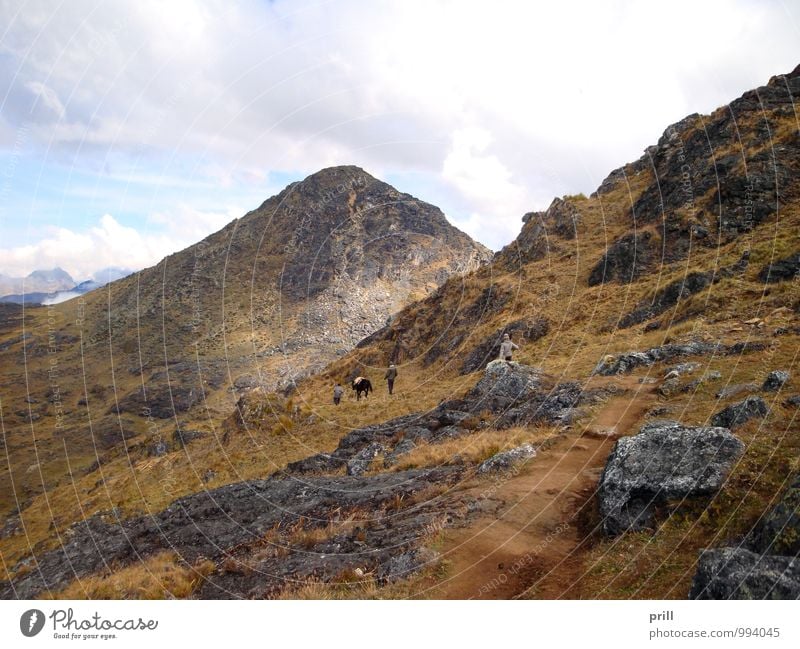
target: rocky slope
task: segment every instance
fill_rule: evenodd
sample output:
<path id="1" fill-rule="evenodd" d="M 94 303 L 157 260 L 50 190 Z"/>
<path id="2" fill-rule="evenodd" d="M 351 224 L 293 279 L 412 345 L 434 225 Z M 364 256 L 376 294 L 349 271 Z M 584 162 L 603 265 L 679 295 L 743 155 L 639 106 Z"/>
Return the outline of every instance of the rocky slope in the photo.
<path id="1" fill-rule="evenodd" d="M 797 596 L 796 516 L 792 516 L 800 441 L 797 425 L 800 312 L 796 265 L 800 247 L 800 138 L 792 102 L 800 92 L 800 67 L 706 116 L 692 115 L 673 126 L 637 161 L 612 172 L 593 196 L 558 197 L 546 211 L 526 214 L 519 237 L 487 265 L 444 283 L 357 344 L 355 349 L 299 382 L 290 396 L 257 386 L 234 396 L 224 421 L 201 437 L 187 436 L 148 460 L 112 458 L 29 503 L 0 533 L 0 549 L 11 570 L 2 592 L 5 597 L 59 590 L 70 580 L 64 562 L 78 566 L 84 583 L 114 581 L 116 570 L 103 571 L 103 556 L 130 568 L 173 546 L 178 568 L 199 573 L 195 597 L 274 597 L 322 584 L 336 594 L 367 581 L 388 597 L 402 580 L 406 596 L 424 596 L 458 577 L 447 566 L 469 564 L 469 541 L 491 526 L 502 560 L 479 545 L 480 580 L 451 592 L 480 596 L 645 597 Z M 282 300 L 329 296 L 331 269 L 303 271 L 283 261 Z M 369 377 L 378 390 L 366 400 L 330 404 L 330 384 L 359 374 Z M 521 347 L 511 365 L 495 361 L 500 340 L 507 331 Z M 382 369 L 391 358 L 400 372 L 392 398 L 382 389 Z M 528 524 L 554 502 L 545 527 L 533 533 Z M 328 260 L 325 240 L 310 232 L 313 252 Z M 515 508 L 529 513 L 527 521 L 511 523 Z M 300 244 L 289 236 L 273 254 Z M 491 587 L 505 578 L 515 589 Z M 137 408 L 146 396 L 128 393 Z"/>
<path id="2" fill-rule="evenodd" d="M 6 511 L 69 473 L 120 455 L 162 454 L 177 428 L 203 428 L 206 433 L 227 414 L 240 392 L 257 386 L 281 390 L 347 352 L 409 302 L 433 291 L 449 277 L 478 267 L 491 257 L 488 250 L 448 223 L 440 209 L 397 190 L 355 166 L 325 169 L 289 186 L 256 209 L 193 246 L 164 259 L 160 263 L 63 305 L 27 310 L 23 327 L 6 329 L 0 341 L 0 376 L 9 461 L 17 473 L 15 489 L 5 468 L 0 475 L 3 494 L 0 511 Z M 37 434 L 37 450 L 24 441 L 31 426 Z M 63 444 L 70 455 L 68 469 Z"/>

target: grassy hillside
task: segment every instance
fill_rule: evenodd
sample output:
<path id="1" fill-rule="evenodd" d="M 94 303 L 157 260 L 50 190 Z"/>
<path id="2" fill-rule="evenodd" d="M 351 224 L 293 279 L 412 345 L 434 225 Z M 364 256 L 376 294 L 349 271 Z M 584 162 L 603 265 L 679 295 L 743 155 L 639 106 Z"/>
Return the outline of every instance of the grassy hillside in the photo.
<path id="1" fill-rule="evenodd" d="M 22 506 L 13 533 L 0 535 L 0 556 L 7 576 L 32 567 L 21 559 L 58 545 L 72 523 L 99 512 L 122 518 L 160 510 L 181 495 L 273 473 L 314 453 L 332 451 L 344 435 L 355 428 L 430 408 L 465 393 L 478 381 L 504 330 L 521 346 L 514 359 L 542 369 L 553 381 L 586 381 L 603 357 L 678 342 L 760 343 L 760 352 L 695 358 L 700 365 L 691 378 L 718 371 L 720 378 L 656 397 L 659 403 L 628 423 L 634 433 L 647 418 L 666 417 L 698 425 L 741 396 L 716 397 L 722 388 L 745 383 L 761 384 L 770 370 L 786 369 L 792 376 L 781 392 L 769 395 L 770 416 L 736 431 L 748 448 L 719 494 L 708 501 L 674 504 L 657 530 L 603 539 L 591 496 L 573 513 L 583 539 L 565 560 L 541 567 L 516 596 L 685 598 L 700 548 L 738 540 L 755 524 L 798 470 L 800 439 L 797 410 L 785 398 L 800 391 L 800 283 L 797 276 L 765 284 L 768 265 L 800 253 L 800 126 L 789 99 L 800 90 L 797 70 L 707 116 L 691 116 L 666 131 L 664 137 L 639 160 L 612 173 L 594 195 L 558 198 L 546 212 L 527 214 L 520 236 L 487 266 L 450 279 L 427 296 L 401 310 L 391 322 L 319 372 L 302 380 L 290 394 L 258 389 L 221 396 L 186 422 L 206 435 L 158 458 L 119 449 L 92 470 L 71 471 L 66 450 L 50 443 L 45 456 L 38 451 L 42 428 L 35 423 L 5 434 L 6 454 L 28 476 L 40 473 L 45 492 L 5 479 L 3 507 Z M 476 461 L 522 442 L 557 438 L 564 429 L 520 429 L 481 432 L 436 448 L 419 448 L 397 468 L 446 465 L 458 454 Z M 454 575 L 446 557 L 435 569 L 383 590 L 378 584 L 294 584 L 286 596 L 435 596 Z M 345 383 L 358 374 L 370 378 L 377 392 L 359 403 L 348 393 L 340 407 L 330 401 L 334 381 Z M 668 366 L 659 364 L 635 370 L 632 380 L 661 380 Z M 577 435 L 591 427 L 605 406 L 599 403 L 570 428 Z M 203 571 L 173 558 L 158 557 L 171 568 L 142 565 L 138 570 Z M 390 361 L 400 369 L 394 396 L 387 395 L 382 375 Z M 42 311 L 26 315 L 27 326 L 37 333 L 47 330 L 48 314 Z M 9 380 L 21 385 L 31 377 L 24 364 L 6 369 Z M 181 573 L 175 595 L 193 593 L 194 579 Z M 431 547 L 448 548 L 447 531 L 430 537 Z M 141 420 L 134 431 L 151 442 L 155 433 Z M 0 331 L 0 345 L 20 335 L 15 328 Z M 143 575 L 95 577 L 134 583 Z M 89 596 L 104 592 L 94 581 L 85 590 Z M 476 485 L 471 481 L 461 486 L 465 494 Z M 165 594 L 147 585 L 148 595 Z M 80 594 L 73 585 L 64 595 Z"/>

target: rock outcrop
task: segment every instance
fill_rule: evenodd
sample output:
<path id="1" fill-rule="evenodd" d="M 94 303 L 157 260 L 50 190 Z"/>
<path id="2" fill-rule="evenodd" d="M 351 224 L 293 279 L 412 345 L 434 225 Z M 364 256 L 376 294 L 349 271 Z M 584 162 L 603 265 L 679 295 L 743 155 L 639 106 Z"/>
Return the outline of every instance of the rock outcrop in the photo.
<path id="1" fill-rule="evenodd" d="M 635 351 L 617 355 L 609 355 L 601 359 L 593 370 L 593 374 L 608 376 L 628 373 L 639 367 L 650 367 L 659 362 L 671 361 L 677 358 L 712 355 L 731 356 L 762 351 L 767 348 L 767 344 L 756 341 L 752 341 L 737 343 L 729 346 L 721 343 L 711 343 L 699 341 L 682 344 L 668 344 L 643 351 Z"/>
<path id="2" fill-rule="evenodd" d="M 459 477 L 457 467 L 388 473 L 367 477 L 315 477 L 259 480 L 238 483 L 179 499 L 160 513 L 117 523 L 93 517 L 77 524 L 66 533 L 63 547 L 37 555 L 36 569 L 10 582 L 0 582 L 0 598 L 33 598 L 46 590 L 56 591 L 74 579 L 90 575 L 112 564 L 122 567 L 167 549 L 175 552 L 190 564 L 201 556 L 218 562 L 219 568 L 202 591 L 204 597 L 236 597 L 269 596 L 294 579 L 305 577 L 333 578 L 348 568 L 365 567 L 371 570 L 389 566 L 392 559 L 415 550 L 425 539 L 432 521 L 446 514 L 436 499 L 426 499 L 423 505 L 397 510 L 396 505 L 436 485 L 445 487 Z M 276 546 L 285 548 L 282 556 L 269 556 L 256 562 L 255 570 L 229 572 L 224 567 L 227 559 L 244 560 L 263 546 L 266 533 L 276 530 L 287 530 Z M 333 525 L 355 511 L 365 515 L 365 525 L 355 529 L 345 526 L 338 535 L 309 544 L 293 538 L 292 531 L 300 527 L 311 531 Z M 386 507 L 393 508 L 391 517 L 386 516 Z"/>
<path id="3" fill-rule="evenodd" d="M 621 283 L 632 283 L 643 275 L 659 257 L 660 253 L 659 243 L 649 230 L 623 236 L 611 245 L 604 256 L 592 270 L 588 279 L 588 285 L 592 286 L 613 281 L 617 281 Z"/>
<path id="4" fill-rule="evenodd" d="M 602 197 L 637 175 L 644 174 L 648 184 L 634 199 L 628 217 L 632 230 L 614 241 L 589 277 L 589 285 L 615 280 L 625 283 L 664 264 L 684 259 L 697 246 L 709 248 L 734 240 L 774 215 L 781 205 L 787 204 L 797 196 L 797 186 L 793 181 L 800 171 L 800 156 L 797 139 L 784 140 L 776 148 L 770 122 L 794 114 L 795 99 L 800 93 L 800 68 L 774 78 L 765 86 L 750 91 L 708 116 L 694 114 L 667 128 L 657 143 L 647 149 L 640 159 L 611 173 L 595 194 Z M 744 121 L 752 124 L 741 142 L 744 152 L 719 154 L 742 133 L 739 126 Z M 764 279 L 785 276 L 792 272 L 790 262 L 785 270 L 765 271 Z"/>

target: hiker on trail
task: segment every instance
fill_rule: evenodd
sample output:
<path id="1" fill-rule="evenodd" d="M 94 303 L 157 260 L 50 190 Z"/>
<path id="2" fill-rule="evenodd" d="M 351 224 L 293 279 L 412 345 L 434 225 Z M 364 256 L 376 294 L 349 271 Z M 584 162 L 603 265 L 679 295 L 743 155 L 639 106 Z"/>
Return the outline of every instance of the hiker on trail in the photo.
<path id="1" fill-rule="evenodd" d="M 513 350 L 519 349 L 519 346 L 512 342 L 508 333 L 507 332 L 504 336 L 500 346 L 500 360 L 504 360 L 509 363 L 512 359 Z"/>
<path id="2" fill-rule="evenodd" d="M 333 392 L 333 400 L 334 404 L 338 406 L 341 400 L 344 390 L 342 386 L 337 382 L 334 387 Z"/>
<path id="3" fill-rule="evenodd" d="M 394 382 L 398 375 L 397 370 L 395 364 L 390 364 L 388 369 L 384 377 L 387 382 L 388 386 L 388 391 L 391 396 L 393 392 Z"/>

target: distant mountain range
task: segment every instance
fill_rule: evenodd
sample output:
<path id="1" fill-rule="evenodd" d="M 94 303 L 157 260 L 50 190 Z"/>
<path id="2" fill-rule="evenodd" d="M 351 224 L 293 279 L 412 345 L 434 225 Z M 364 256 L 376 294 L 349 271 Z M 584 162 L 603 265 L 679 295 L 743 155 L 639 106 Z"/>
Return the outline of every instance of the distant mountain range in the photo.
<path id="1" fill-rule="evenodd" d="M 24 278 L 11 277 L 0 274 L 0 303 L 9 303 L 33 305 L 46 304 L 57 304 L 103 286 L 110 282 L 130 275 L 134 271 L 116 267 L 105 268 L 95 273 L 94 277 L 77 283 L 66 271 L 58 267 L 50 270 L 38 270 L 34 271 Z"/>

